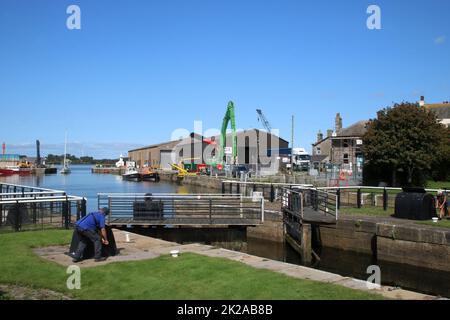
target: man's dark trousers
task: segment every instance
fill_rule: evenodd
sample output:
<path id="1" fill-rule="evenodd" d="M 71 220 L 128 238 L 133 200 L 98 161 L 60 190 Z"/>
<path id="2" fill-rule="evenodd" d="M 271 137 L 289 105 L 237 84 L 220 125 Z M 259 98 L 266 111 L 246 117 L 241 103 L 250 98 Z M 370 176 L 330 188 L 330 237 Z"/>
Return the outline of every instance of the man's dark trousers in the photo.
<path id="1" fill-rule="evenodd" d="M 93 230 L 83 230 L 76 226 L 76 230 L 79 238 L 79 242 L 77 250 L 75 254 L 75 259 L 82 259 L 84 251 L 88 245 L 88 241 L 90 241 L 94 243 L 95 256 L 94 258 L 99 260 L 102 256 L 102 247 L 101 238 L 97 232 Z"/>

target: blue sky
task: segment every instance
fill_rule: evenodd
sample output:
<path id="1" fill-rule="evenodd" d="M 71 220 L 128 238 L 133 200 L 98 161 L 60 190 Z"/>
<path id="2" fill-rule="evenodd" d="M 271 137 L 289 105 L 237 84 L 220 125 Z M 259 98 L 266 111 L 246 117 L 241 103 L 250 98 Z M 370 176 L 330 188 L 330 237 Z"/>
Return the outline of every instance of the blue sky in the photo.
<path id="1" fill-rule="evenodd" d="M 309 148 L 319 129 L 333 128 L 335 112 L 341 112 L 345 127 L 359 120 L 373 118 L 378 109 L 402 101 L 417 101 L 422 94 L 431 103 L 450 99 L 450 0 L 397 1 L 317 1 L 281 0 L 259 1 L 211 0 L 130 1 L 0 0 L 0 142 L 6 141 L 9 152 L 34 155 L 34 139 L 40 139 L 45 152 L 63 153 L 64 131 L 68 129 L 70 154 L 91 154 L 97 157 L 115 157 L 133 147 L 169 140 L 174 129 L 181 128 L 193 130 L 193 121 L 202 120 L 204 129 L 219 128 L 229 100 L 234 100 L 237 110 L 237 124 L 239 128 L 261 127 L 254 109 L 261 108 L 274 128 L 278 128 L 285 139 L 290 140 L 290 119 L 293 114 L 296 119 L 295 145 Z M 382 30 L 370 30 L 366 28 L 367 8 L 371 4 L 380 5 L 382 15 Z M 66 26 L 66 7 L 76 3 L 81 9 L 81 30 L 68 30 Z"/>

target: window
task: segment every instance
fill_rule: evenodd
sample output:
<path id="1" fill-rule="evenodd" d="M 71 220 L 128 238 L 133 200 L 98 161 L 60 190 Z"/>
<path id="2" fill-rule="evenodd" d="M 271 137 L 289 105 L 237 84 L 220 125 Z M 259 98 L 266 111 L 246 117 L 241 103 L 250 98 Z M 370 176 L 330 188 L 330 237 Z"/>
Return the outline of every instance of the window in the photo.
<path id="1" fill-rule="evenodd" d="M 347 139 L 344 139 L 343 142 L 343 146 L 344 148 L 348 148 L 349 147 L 349 143 Z"/>
<path id="2" fill-rule="evenodd" d="M 349 162 L 349 154 L 345 153 L 343 156 L 343 162 L 344 164 L 348 164 Z"/>

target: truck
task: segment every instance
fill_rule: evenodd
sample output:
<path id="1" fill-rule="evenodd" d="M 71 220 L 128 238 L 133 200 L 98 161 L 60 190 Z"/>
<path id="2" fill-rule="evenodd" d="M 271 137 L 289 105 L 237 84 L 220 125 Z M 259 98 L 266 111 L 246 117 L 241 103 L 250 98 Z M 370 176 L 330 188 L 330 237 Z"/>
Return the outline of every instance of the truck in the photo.
<path id="1" fill-rule="evenodd" d="M 303 148 L 293 148 L 292 151 L 293 160 L 294 170 L 301 171 L 309 171 L 311 160 L 311 155 Z"/>

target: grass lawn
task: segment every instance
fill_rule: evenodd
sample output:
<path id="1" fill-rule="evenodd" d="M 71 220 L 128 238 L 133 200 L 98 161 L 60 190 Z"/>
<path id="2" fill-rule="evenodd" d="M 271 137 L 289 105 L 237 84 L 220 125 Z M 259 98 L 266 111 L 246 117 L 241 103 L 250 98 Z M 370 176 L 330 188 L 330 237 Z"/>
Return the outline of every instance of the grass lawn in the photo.
<path id="1" fill-rule="evenodd" d="M 445 188 L 450 189 L 450 181 L 443 181 L 437 182 L 432 180 L 428 180 L 426 184 L 426 188 L 433 189 L 440 189 Z"/>
<path id="2" fill-rule="evenodd" d="M 435 227 L 441 227 L 450 228 L 450 220 L 444 219 L 435 223 L 432 221 L 421 221 L 415 222 L 419 224 L 434 226 Z"/>
<path id="3" fill-rule="evenodd" d="M 63 244 L 68 244 L 71 237 L 71 231 L 51 230 L 19 233 L 0 234 L 0 284 L 16 284 L 30 287 L 50 289 L 80 299 L 259 299 L 382 299 L 380 296 L 335 285 L 291 278 L 271 271 L 255 269 L 237 262 L 193 254 L 184 254 L 176 259 L 166 256 L 150 260 L 115 263 L 94 268 L 82 269 L 81 280 L 82 290 L 69 291 L 66 287 L 67 274 L 65 268 L 54 263 L 42 260 L 30 250 L 34 247 Z"/>
<path id="4" fill-rule="evenodd" d="M 394 214 L 394 209 L 389 207 L 387 211 L 384 211 L 382 207 L 362 207 L 361 209 L 353 208 L 341 207 L 340 212 L 343 214 L 363 216 L 373 216 L 388 217 Z M 441 227 L 450 228 L 450 220 L 444 219 L 435 223 L 431 220 L 423 221 L 413 221 L 417 224 L 427 225 L 435 227 Z"/>
<path id="5" fill-rule="evenodd" d="M 363 207 L 359 209 L 355 207 L 341 207 L 340 212 L 341 214 L 356 215 L 375 216 L 388 217 L 394 214 L 394 210 L 393 208 L 389 208 L 385 211 L 384 212 L 383 207 Z"/>

